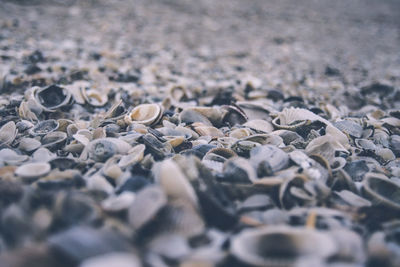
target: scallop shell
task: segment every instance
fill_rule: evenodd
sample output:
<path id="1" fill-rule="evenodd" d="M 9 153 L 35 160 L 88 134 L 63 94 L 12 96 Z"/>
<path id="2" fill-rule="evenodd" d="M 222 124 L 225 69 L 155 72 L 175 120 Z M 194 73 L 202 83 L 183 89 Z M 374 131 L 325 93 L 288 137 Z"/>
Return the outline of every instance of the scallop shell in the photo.
<path id="1" fill-rule="evenodd" d="M 160 105 L 158 104 L 143 104 L 134 108 L 129 114 L 125 116 L 124 120 L 128 124 L 136 123 L 146 125 L 151 125 L 155 124 L 161 119 L 162 115 L 162 109 Z"/>

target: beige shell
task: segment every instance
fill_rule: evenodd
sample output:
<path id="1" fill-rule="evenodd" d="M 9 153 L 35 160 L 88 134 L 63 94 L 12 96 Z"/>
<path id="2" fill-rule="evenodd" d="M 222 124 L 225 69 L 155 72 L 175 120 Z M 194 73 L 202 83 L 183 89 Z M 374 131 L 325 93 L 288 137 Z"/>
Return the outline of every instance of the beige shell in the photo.
<path id="1" fill-rule="evenodd" d="M 191 202 L 193 206 L 197 207 L 197 197 L 193 188 L 184 174 L 177 164 L 171 159 L 168 159 L 154 165 L 152 171 L 155 178 L 164 190 L 167 195 L 172 198 L 181 198 L 187 200 Z"/>
<path id="2" fill-rule="evenodd" d="M 108 98 L 107 94 L 100 92 L 97 90 L 91 89 L 85 90 L 87 89 L 82 89 L 82 94 L 85 100 L 88 104 L 92 106 L 99 107 L 103 106 L 108 102 Z"/>
<path id="3" fill-rule="evenodd" d="M 28 179 L 32 179 L 44 176 L 50 172 L 51 168 L 50 163 L 39 162 L 37 163 L 29 163 L 22 165 L 16 169 L 15 174 L 23 178 Z"/>
<path id="4" fill-rule="evenodd" d="M 135 146 L 130 150 L 129 150 L 127 155 L 122 156 L 118 164 L 119 167 L 124 168 L 134 164 L 138 162 L 143 159 L 145 148 L 146 148 L 145 145 L 141 144 Z"/>
<path id="5" fill-rule="evenodd" d="M 0 128 L 0 146 L 5 145 L 7 145 L 13 142 L 16 136 L 17 132 L 16 125 L 13 121 L 9 121 Z"/>
<path id="6" fill-rule="evenodd" d="M 162 109 L 160 105 L 158 104 L 141 104 L 133 109 L 129 114 L 125 116 L 124 120 L 128 124 L 136 123 L 146 125 L 151 125 L 157 123 L 160 118 L 161 118 L 162 114 Z"/>

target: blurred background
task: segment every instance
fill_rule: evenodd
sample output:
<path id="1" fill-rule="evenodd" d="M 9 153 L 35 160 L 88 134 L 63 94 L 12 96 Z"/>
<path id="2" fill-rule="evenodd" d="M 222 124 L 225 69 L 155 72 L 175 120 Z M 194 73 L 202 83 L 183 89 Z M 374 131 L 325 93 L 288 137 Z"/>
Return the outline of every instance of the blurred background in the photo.
<path id="1" fill-rule="evenodd" d="M 154 54 L 167 53 L 164 60 L 188 63 L 188 59 L 201 60 L 205 58 L 216 66 L 214 73 L 228 65 L 240 71 L 247 71 L 253 75 L 269 79 L 273 85 L 286 82 L 274 80 L 286 74 L 286 80 L 297 81 L 304 79 L 303 75 L 322 76 L 340 76 L 343 82 L 357 85 L 367 79 L 390 79 L 397 84 L 400 73 L 400 1 L 394 0 L 243 0 L 130 0 L 0 0 L 0 35 L 2 56 L 7 56 L 6 46 L 28 49 L 54 50 L 58 47 L 69 46 L 94 52 L 115 51 L 123 51 L 124 57 L 141 57 Z M 267 73 L 272 73 L 278 69 L 280 74 L 269 78 Z"/>

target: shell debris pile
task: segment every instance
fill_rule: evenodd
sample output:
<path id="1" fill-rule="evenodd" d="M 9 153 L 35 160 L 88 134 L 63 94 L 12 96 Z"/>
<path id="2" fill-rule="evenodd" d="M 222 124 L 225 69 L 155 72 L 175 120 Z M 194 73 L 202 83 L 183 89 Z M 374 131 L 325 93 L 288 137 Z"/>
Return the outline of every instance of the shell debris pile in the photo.
<path id="1" fill-rule="evenodd" d="M 78 266 L 83 267 L 124 266 L 222 266 L 400 266 L 400 88 L 394 79 L 350 84 L 338 81 L 335 86 L 328 86 L 329 95 L 303 84 L 271 85 L 268 76 L 251 76 L 251 72 L 226 67 L 210 76 L 203 73 L 202 64 L 212 66 L 211 60 L 196 54 L 198 62 L 186 67 L 177 62 L 182 72 L 167 64 L 158 64 L 157 60 L 166 60 L 166 50 L 158 49 L 136 68 L 128 65 L 123 49 L 116 47 L 115 54 L 65 43 L 58 48 L 27 53 L 15 67 L 1 68 L 0 123 L 0 267 L 43 266 Z M 69 66 L 83 64 L 79 59 L 86 57 L 85 65 L 79 71 Z M 25 66 L 37 66 L 34 74 L 23 72 Z M 321 77 L 318 82 L 333 81 L 328 77 Z M 2 51 L 14 57 L 12 48 Z M 71 51 L 78 53 L 71 60 Z M 5 41 L 0 37 L 1 48 Z"/>

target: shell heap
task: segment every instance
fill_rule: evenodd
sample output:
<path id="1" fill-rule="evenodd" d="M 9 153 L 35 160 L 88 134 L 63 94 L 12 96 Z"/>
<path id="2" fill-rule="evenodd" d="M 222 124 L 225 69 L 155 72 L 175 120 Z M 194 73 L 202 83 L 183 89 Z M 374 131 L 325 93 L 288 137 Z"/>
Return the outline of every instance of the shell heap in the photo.
<path id="1" fill-rule="evenodd" d="M 242 79 L 234 78 L 202 80 L 188 73 L 175 73 L 149 65 L 137 71 L 119 71 L 127 67 L 106 61 L 115 55 L 104 55 L 79 71 L 54 66 L 54 58 L 36 51 L 26 57 L 31 64 L 40 66 L 39 71 L 18 78 L 10 71 L 0 84 L 0 267 L 42 266 L 119 267 L 136 266 L 400 266 L 400 90 L 385 80 L 348 89 L 343 84 L 330 91 L 333 95 L 284 87 L 272 89 L 262 80 L 249 76 Z"/>

